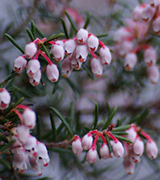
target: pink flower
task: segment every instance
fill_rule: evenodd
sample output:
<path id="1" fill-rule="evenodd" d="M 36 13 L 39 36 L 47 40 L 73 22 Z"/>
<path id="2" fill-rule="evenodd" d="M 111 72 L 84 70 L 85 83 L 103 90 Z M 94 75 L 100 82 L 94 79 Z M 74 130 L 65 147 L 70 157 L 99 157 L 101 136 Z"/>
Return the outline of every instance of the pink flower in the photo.
<path id="1" fill-rule="evenodd" d="M 19 141 L 23 144 L 27 142 L 29 135 L 29 129 L 26 125 L 22 124 L 18 126 L 17 129 L 17 133 Z"/>
<path id="2" fill-rule="evenodd" d="M 85 62 L 87 58 L 88 54 L 88 50 L 86 45 L 78 45 L 76 48 L 76 59 L 77 59 L 81 62 Z"/>
<path id="3" fill-rule="evenodd" d="M 154 50 L 151 46 L 150 48 L 147 48 L 144 52 L 144 60 L 147 66 L 151 66 L 156 64 L 157 58 L 156 52 L 155 49 Z"/>
<path id="4" fill-rule="evenodd" d="M 137 62 L 137 57 L 135 53 L 128 53 L 125 57 L 124 62 L 124 66 L 126 70 L 132 70 L 133 69 Z"/>
<path id="5" fill-rule="evenodd" d="M 26 152 L 29 156 L 30 157 L 36 157 L 37 155 L 37 147 L 36 149 L 37 143 L 37 139 L 34 137 L 30 135 L 27 140 L 23 146 Z"/>
<path id="6" fill-rule="evenodd" d="M 87 40 L 87 45 L 89 49 L 89 50 L 95 52 L 97 49 L 99 45 L 99 41 L 97 37 L 96 36 L 92 34 L 92 35 L 89 36 Z"/>
<path id="7" fill-rule="evenodd" d="M 26 59 L 21 56 L 20 56 L 16 58 L 14 62 L 14 71 L 17 73 L 22 73 L 23 71 L 26 67 L 27 62 Z"/>
<path id="8" fill-rule="evenodd" d="M 137 21 L 141 21 L 142 19 L 142 15 L 143 9 L 144 9 L 146 5 L 141 4 L 143 5 L 138 6 L 133 10 L 132 15 L 133 20 Z"/>
<path id="9" fill-rule="evenodd" d="M 62 76 L 66 78 L 70 76 L 73 69 L 72 70 L 71 61 L 69 58 L 65 58 L 62 63 L 61 68 L 61 72 Z"/>
<path id="10" fill-rule="evenodd" d="M 92 72 L 95 76 L 100 77 L 102 75 L 103 71 L 103 67 L 99 59 L 95 58 L 93 58 L 90 63 L 91 68 Z"/>
<path id="11" fill-rule="evenodd" d="M 4 109 L 8 108 L 9 105 L 11 100 L 11 96 L 9 92 L 4 88 L 0 88 L 0 110 L 4 110 Z"/>
<path id="12" fill-rule="evenodd" d="M 133 174 L 135 167 L 135 163 L 131 161 L 130 161 L 128 156 L 127 156 L 125 157 L 124 158 L 123 165 L 126 173 L 129 174 Z"/>
<path id="13" fill-rule="evenodd" d="M 146 144 L 146 150 L 147 156 L 151 159 L 155 159 L 157 157 L 158 153 L 158 149 L 156 143 L 153 141 L 148 141 Z"/>
<path id="14" fill-rule="evenodd" d="M 141 156 L 143 154 L 144 150 L 144 145 L 143 141 L 139 138 L 136 138 L 135 142 L 133 144 L 133 151 L 137 156 Z"/>
<path id="15" fill-rule="evenodd" d="M 78 155 L 83 151 L 81 139 L 80 139 L 78 135 L 76 138 L 72 143 L 72 150 L 75 155 Z"/>
<path id="16" fill-rule="evenodd" d="M 32 86 L 36 86 L 39 85 L 41 78 L 41 70 L 39 69 L 37 73 L 32 77 L 29 77 L 29 82 Z"/>
<path id="17" fill-rule="evenodd" d="M 29 157 L 29 162 L 31 166 L 34 171 L 38 171 L 38 175 L 41 176 L 42 174 L 40 165 L 36 162 L 36 158 L 34 157 Z"/>
<path id="18" fill-rule="evenodd" d="M 52 46 L 51 52 L 53 55 L 55 59 L 55 60 L 60 61 L 62 61 L 64 57 L 65 53 L 63 46 L 59 45 L 60 44 L 56 44 Z"/>
<path id="19" fill-rule="evenodd" d="M 81 44 L 86 43 L 86 42 L 88 38 L 88 31 L 86 29 L 80 28 L 82 29 L 79 29 L 76 36 L 77 36 L 77 40 L 79 44 L 80 43 Z"/>
<path id="20" fill-rule="evenodd" d="M 106 159 L 110 158 L 110 154 L 108 145 L 104 143 L 100 149 L 100 154 L 101 158 Z"/>
<path id="21" fill-rule="evenodd" d="M 126 133 L 128 133 L 128 135 L 126 135 L 126 138 L 133 142 L 135 141 L 137 134 L 137 133 L 134 128 L 135 127 L 133 127 L 129 128 L 127 131 L 126 129 Z"/>
<path id="22" fill-rule="evenodd" d="M 33 42 L 30 43 L 25 46 L 25 54 L 27 58 L 31 58 L 35 55 L 37 51 L 37 47 L 35 43 Z"/>
<path id="23" fill-rule="evenodd" d="M 146 22 L 147 22 L 151 21 L 153 17 L 155 12 L 155 8 L 151 6 L 148 4 L 147 4 L 145 8 L 143 10 L 142 15 L 142 19 Z"/>
<path id="24" fill-rule="evenodd" d="M 124 148 L 121 142 L 120 141 L 114 142 L 113 140 L 112 147 L 113 153 L 115 157 L 119 158 L 123 156 L 124 152 Z"/>
<path id="25" fill-rule="evenodd" d="M 147 76 L 148 82 L 149 80 L 152 84 L 156 84 L 158 82 L 159 78 L 159 70 L 157 66 L 155 65 L 151 65 L 153 66 L 147 67 Z"/>
<path id="26" fill-rule="evenodd" d="M 32 77 L 39 71 L 40 67 L 40 62 L 38 60 L 34 59 L 35 60 L 30 60 L 28 63 L 27 71 L 27 75 L 30 77 Z"/>
<path id="27" fill-rule="evenodd" d="M 97 160 L 97 157 L 98 155 L 96 150 L 95 147 L 93 147 L 90 149 L 89 150 L 87 153 L 86 159 L 88 163 L 92 164 L 93 163 Z"/>
<path id="28" fill-rule="evenodd" d="M 92 145 L 93 139 L 92 135 L 88 134 L 86 134 L 82 139 L 82 147 L 85 151 L 86 150 L 90 149 Z"/>
<path id="29" fill-rule="evenodd" d="M 65 54 L 71 56 L 74 51 L 76 47 L 76 44 L 74 40 L 72 39 L 67 40 L 64 44 Z"/>
<path id="30" fill-rule="evenodd" d="M 160 17 L 159 16 L 155 19 L 154 20 L 152 23 L 153 30 L 155 34 L 160 35 Z"/>
<path id="31" fill-rule="evenodd" d="M 106 65 L 110 64 L 112 56 L 111 58 L 111 54 L 109 48 L 105 46 L 104 48 L 102 47 L 101 47 L 99 52 L 100 56 L 100 59 L 101 63 Z"/>
<path id="32" fill-rule="evenodd" d="M 48 78 L 51 82 L 55 82 L 58 81 L 59 75 L 59 71 L 56 65 L 54 64 L 50 64 L 52 65 L 47 65 L 46 69 L 46 73 Z"/>
<path id="33" fill-rule="evenodd" d="M 33 129 L 35 127 L 36 121 L 36 115 L 34 111 L 28 108 L 24 110 L 22 115 L 24 123 L 28 128 Z"/>
<path id="34" fill-rule="evenodd" d="M 122 27 L 116 31 L 114 35 L 114 41 L 118 43 L 121 43 L 125 41 L 132 36 L 132 34 L 126 27 Z"/>

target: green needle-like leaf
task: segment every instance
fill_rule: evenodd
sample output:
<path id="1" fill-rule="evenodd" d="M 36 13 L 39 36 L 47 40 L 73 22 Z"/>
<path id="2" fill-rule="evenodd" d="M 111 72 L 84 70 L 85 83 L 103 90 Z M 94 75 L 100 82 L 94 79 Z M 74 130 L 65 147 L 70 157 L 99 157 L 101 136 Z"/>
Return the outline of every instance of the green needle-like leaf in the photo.
<path id="1" fill-rule="evenodd" d="M 128 139 L 118 135 L 114 134 L 114 136 L 118 139 L 122 141 L 127 141 L 125 142 L 134 143 Z"/>
<path id="2" fill-rule="evenodd" d="M 101 35 L 97 35 L 96 34 L 97 38 L 101 38 L 106 37 L 109 35 L 107 34 L 99 34 Z"/>
<path id="3" fill-rule="evenodd" d="M 52 137 L 54 143 L 55 142 L 56 142 L 57 135 L 56 130 L 55 124 L 53 116 L 53 115 L 50 111 L 50 118 L 52 130 L 52 135 L 53 139 Z"/>
<path id="4" fill-rule="evenodd" d="M 11 169 L 11 165 L 6 161 L 4 159 L 0 159 L 0 164 L 1 164 L 7 168 L 7 169 Z"/>
<path id="5" fill-rule="evenodd" d="M 50 107 L 51 111 L 52 111 L 58 116 L 65 126 L 69 133 L 72 138 L 73 136 L 73 132 L 66 120 L 65 120 L 58 110 L 52 107 Z"/>
<path id="6" fill-rule="evenodd" d="M 30 30 L 29 28 L 26 28 L 27 33 L 31 41 L 34 41 L 34 36 Z"/>
<path id="7" fill-rule="evenodd" d="M 31 31 L 34 37 L 35 40 L 36 34 L 36 27 L 34 22 L 32 20 L 31 23 Z"/>
<path id="8" fill-rule="evenodd" d="M 65 35 L 68 40 L 69 38 L 68 30 L 67 30 L 65 22 L 63 18 L 61 18 L 61 21 Z"/>
<path id="9" fill-rule="evenodd" d="M 74 30 L 76 34 L 78 30 L 73 20 L 69 14 L 67 13 L 69 12 L 65 12 L 66 15 L 71 24 L 71 25 Z"/>
<path id="10" fill-rule="evenodd" d="M 23 55 L 24 53 L 24 51 L 17 43 L 9 34 L 5 33 L 5 35 L 12 44 L 18 48 L 16 49 L 19 49 Z"/>
<path id="11" fill-rule="evenodd" d="M 44 44 L 41 44 L 41 46 L 45 52 L 48 57 L 50 58 L 50 54 Z"/>
<path id="12" fill-rule="evenodd" d="M 98 120 L 99 108 L 97 103 L 95 103 L 94 115 L 93 128 L 94 129 L 96 129 Z"/>
<path id="13" fill-rule="evenodd" d="M 122 125 L 124 126 L 117 127 L 112 130 L 112 132 L 120 131 L 124 131 L 130 128 L 130 125 Z"/>
<path id="14" fill-rule="evenodd" d="M 91 18 L 89 13 L 87 13 L 87 17 L 83 28 L 86 29 L 87 29 L 88 26 L 90 22 Z"/>
<path id="15" fill-rule="evenodd" d="M 45 44 L 52 40 L 54 40 L 61 37 L 65 35 L 64 33 L 58 33 L 60 34 L 53 35 L 48 38 L 44 43 Z"/>

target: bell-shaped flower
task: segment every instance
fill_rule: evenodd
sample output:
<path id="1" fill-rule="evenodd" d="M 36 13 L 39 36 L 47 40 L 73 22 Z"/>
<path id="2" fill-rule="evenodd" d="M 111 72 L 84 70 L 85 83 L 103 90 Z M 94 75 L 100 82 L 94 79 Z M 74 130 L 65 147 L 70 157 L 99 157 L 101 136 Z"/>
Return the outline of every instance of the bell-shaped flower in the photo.
<path id="1" fill-rule="evenodd" d="M 119 55 L 123 56 L 129 53 L 133 50 L 133 42 L 131 41 L 124 41 L 123 43 L 119 45 L 119 50 L 118 48 L 119 52 Z"/>
<path id="2" fill-rule="evenodd" d="M 36 76 L 35 75 L 40 69 L 40 62 L 38 60 L 34 59 L 35 60 L 31 60 L 28 62 L 27 71 L 27 75 L 30 77 Z"/>
<path id="3" fill-rule="evenodd" d="M 15 142 L 13 143 L 15 144 L 11 145 L 10 149 L 12 153 L 14 153 L 18 154 L 22 152 L 22 144 L 19 140 L 17 134 L 13 135 L 12 134 L 11 140 Z"/>
<path id="4" fill-rule="evenodd" d="M 132 19 L 135 21 L 141 21 L 142 19 L 142 15 L 143 9 L 146 7 L 143 5 L 139 5 L 141 6 L 138 6 L 133 10 L 132 15 Z"/>
<path id="5" fill-rule="evenodd" d="M 64 46 L 64 42 L 62 40 L 59 40 L 55 41 L 55 43 L 62 46 L 63 48 Z"/>
<path id="6" fill-rule="evenodd" d="M 77 59 L 81 62 L 85 62 L 87 58 L 88 54 L 88 50 L 86 45 L 78 45 L 76 48 L 76 59 Z"/>
<path id="7" fill-rule="evenodd" d="M 104 142 L 100 149 L 100 154 L 101 158 L 106 159 L 110 158 L 110 153 L 108 145 L 105 143 Z"/>
<path id="8" fill-rule="evenodd" d="M 42 174 L 40 164 L 39 164 L 35 161 L 38 160 L 34 157 L 29 157 L 29 162 L 33 170 L 34 171 L 38 171 L 38 175 L 41 176 Z"/>
<path id="9" fill-rule="evenodd" d="M 70 76 L 73 69 L 71 65 L 71 60 L 69 58 L 65 58 L 62 63 L 61 68 L 61 72 L 62 76 L 66 78 Z"/>
<path id="10" fill-rule="evenodd" d="M 151 65 L 153 66 L 147 67 L 147 76 L 148 82 L 149 80 L 152 84 L 156 84 L 158 82 L 159 78 L 159 70 L 157 66 L 155 65 Z"/>
<path id="11" fill-rule="evenodd" d="M 93 138 L 91 134 L 86 134 L 82 139 L 82 148 L 85 150 L 87 150 L 91 148 L 93 142 Z"/>
<path id="12" fill-rule="evenodd" d="M 148 4 L 147 4 L 145 8 L 143 10 L 142 15 L 142 19 L 146 22 L 147 22 L 151 21 L 155 13 L 155 8 L 151 6 Z"/>
<path id="13" fill-rule="evenodd" d="M 158 149 L 156 144 L 153 140 L 151 141 L 147 141 L 146 146 L 146 150 L 147 156 L 151 159 L 155 159 L 157 157 L 158 153 Z"/>
<path id="14" fill-rule="evenodd" d="M 126 28 L 126 27 L 122 27 L 120 28 L 115 32 L 114 37 L 113 37 L 115 42 L 117 43 L 121 43 L 125 41 L 132 36 L 132 34 L 129 29 Z"/>
<path id="15" fill-rule="evenodd" d="M 46 68 L 46 72 L 48 79 L 52 82 L 54 82 L 58 81 L 59 75 L 59 71 L 57 67 L 57 65 L 53 64 L 50 65 L 49 63 Z"/>
<path id="16" fill-rule="evenodd" d="M 8 108 L 9 105 L 11 100 L 11 96 L 9 92 L 4 88 L 0 88 L 0 110 L 4 110 L 4 109 Z"/>
<path id="17" fill-rule="evenodd" d="M 65 53 L 63 46 L 62 46 L 58 44 L 54 44 L 52 47 L 51 52 L 53 55 L 55 60 L 60 61 L 62 61 L 64 57 Z"/>
<path id="18" fill-rule="evenodd" d="M 72 39 L 67 40 L 64 44 L 65 53 L 67 56 L 71 56 L 74 51 L 76 47 L 76 44 L 74 40 Z"/>
<path id="19" fill-rule="evenodd" d="M 114 142 L 113 140 L 112 147 L 113 153 L 115 157 L 119 158 L 123 156 L 124 152 L 124 148 L 121 142 L 120 141 Z"/>
<path id="20" fill-rule="evenodd" d="M 135 163 L 139 163 L 140 161 L 140 156 L 136 155 L 133 151 L 129 154 L 130 161 Z"/>
<path id="21" fill-rule="evenodd" d="M 27 58 L 31 58 L 34 57 L 35 53 L 36 55 L 37 49 L 37 45 L 33 42 L 29 43 L 25 46 L 25 54 Z"/>
<path id="22" fill-rule="evenodd" d="M 98 154 L 96 149 L 97 148 L 93 147 L 92 148 L 91 147 L 87 153 L 86 159 L 88 163 L 92 164 L 92 163 L 96 162 Z"/>
<path id="23" fill-rule="evenodd" d="M 32 86 L 36 86 L 39 85 L 41 79 L 42 73 L 41 75 L 41 70 L 39 69 L 37 73 L 32 77 L 29 77 L 29 82 Z"/>
<path id="24" fill-rule="evenodd" d="M 130 160 L 128 156 L 125 156 L 124 159 L 123 164 L 125 172 L 125 173 L 129 174 L 133 174 L 135 167 L 135 163 L 131 161 Z"/>
<path id="25" fill-rule="evenodd" d="M 27 61 L 24 57 L 20 56 L 16 58 L 14 62 L 14 71 L 17 73 L 22 73 L 25 68 L 26 68 L 27 62 Z"/>
<path id="26" fill-rule="evenodd" d="M 41 165 L 46 166 L 48 166 L 50 160 L 46 146 L 42 143 L 38 143 L 37 146 L 37 157 L 36 162 Z"/>
<path id="27" fill-rule="evenodd" d="M 22 124 L 18 126 L 16 131 L 17 131 L 18 138 L 21 143 L 22 141 L 22 144 L 26 143 L 29 136 L 29 129 L 26 125 Z"/>
<path id="28" fill-rule="evenodd" d="M 157 17 L 157 18 L 153 20 L 152 25 L 153 30 L 155 34 L 160 35 L 160 16 Z"/>
<path id="29" fill-rule="evenodd" d="M 144 150 L 144 145 L 143 141 L 139 138 L 136 138 L 135 142 L 133 144 L 133 151 L 137 156 L 141 156 L 143 154 Z"/>
<path id="30" fill-rule="evenodd" d="M 95 58 L 93 58 L 90 63 L 92 73 L 96 76 L 99 77 L 102 75 L 103 71 L 103 67 L 99 59 Z"/>
<path id="31" fill-rule="evenodd" d="M 157 60 L 157 57 L 155 49 L 154 50 L 151 46 L 150 48 L 147 48 L 144 52 L 144 60 L 146 65 L 149 66 L 155 65 Z"/>
<path id="32" fill-rule="evenodd" d="M 75 155 L 79 155 L 83 150 L 82 146 L 82 142 L 79 136 L 75 137 L 77 138 L 72 142 L 72 150 Z"/>
<path id="33" fill-rule="evenodd" d="M 37 146 L 36 148 L 37 144 L 37 139 L 34 137 L 30 135 L 27 140 L 23 146 L 25 150 L 25 151 L 29 156 L 30 157 L 37 157 Z"/>
<path id="34" fill-rule="evenodd" d="M 160 5 L 160 0 L 150 0 L 150 2 L 149 2 L 151 6 L 156 7 Z"/>
<path id="35" fill-rule="evenodd" d="M 77 38 L 78 43 L 81 44 L 86 43 L 86 42 L 88 38 L 88 31 L 86 29 L 80 28 L 82 29 L 79 29 L 76 36 Z"/>
<path id="36" fill-rule="evenodd" d="M 126 133 L 128 133 L 125 137 L 134 143 L 135 139 L 136 139 L 137 133 L 134 128 L 135 127 L 133 127 L 129 128 L 127 131 L 126 129 Z"/>
<path id="37" fill-rule="evenodd" d="M 110 64 L 112 58 L 111 55 L 109 48 L 106 46 L 105 47 L 101 47 L 99 51 L 100 59 L 101 63 L 106 65 Z"/>
<path id="38" fill-rule="evenodd" d="M 92 34 L 92 35 L 89 36 L 87 40 L 87 45 L 90 51 L 91 51 L 95 52 L 97 49 L 99 45 L 99 40 L 96 36 Z"/>
<path id="39" fill-rule="evenodd" d="M 125 57 L 124 62 L 124 66 L 126 70 L 132 70 L 133 69 L 137 62 L 137 57 L 135 53 L 128 53 Z"/>
<path id="40" fill-rule="evenodd" d="M 34 111 L 29 108 L 26 108 L 23 112 L 22 116 L 23 118 L 24 123 L 28 128 L 33 129 L 35 127 L 36 121 L 36 115 Z"/>

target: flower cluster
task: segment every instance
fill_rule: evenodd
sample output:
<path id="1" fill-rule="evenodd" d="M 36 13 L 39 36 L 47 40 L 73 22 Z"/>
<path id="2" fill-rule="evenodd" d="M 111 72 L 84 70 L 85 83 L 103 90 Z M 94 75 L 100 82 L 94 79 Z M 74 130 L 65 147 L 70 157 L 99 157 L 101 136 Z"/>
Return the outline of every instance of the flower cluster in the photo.
<path id="1" fill-rule="evenodd" d="M 0 110 L 6 110 L 4 109 L 8 108 L 8 107 L 10 103 L 11 99 L 10 93 L 4 88 L 0 88 Z"/>
<path id="2" fill-rule="evenodd" d="M 73 69 L 79 70 L 84 62 L 86 61 L 89 53 L 93 57 L 90 62 L 90 66 L 93 74 L 98 77 L 102 76 L 103 69 L 103 65 L 108 65 L 111 61 L 111 54 L 109 48 L 100 41 L 94 34 L 90 33 L 85 29 L 81 28 L 77 33 L 75 38 L 71 39 L 66 39 L 46 42 L 49 44 L 52 44 L 51 51 L 50 51 L 55 61 L 56 62 L 62 61 L 61 66 L 61 72 L 62 76 L 66 78 L 70 76 Z M 46 67 L 46 74 L 49 80 L 53 82 L 57 81 L 59 77 L 59 71 L 56 64 L 53 63 L 50 59 L 41 49 L 41 44 L 45 44 L 46 40 L 45 38 L 41 40 L 37 38 L 32 42 L 31 42 L 25 46 L 25 54 L 16 58 L 14 62 L 14 71 L 21 74 L 23 70 L 27 67 L 27 74 L 29 77 L 29 81 L 33 86 L 37 86 L 41 79 L 41 65 L 38 59 L 39 55 L 43 56 L 47 60 L 48 64 Z M 99 57 L 94 53 L 99 49 Z M 28 63 L 27 60 L 25 60 L 28 59 Z"/>
<path id="3" fill-rule="evenodd" d="M 41 166 L 48 166 L 50 159 L 48 155 L 47 149 L 45 145 L 37 140 L 34 136 L 30 135 L 30 129 L 33 129 L 36 123 L 36 115 L 34 111 L 27 107 L 23 105 L 17 105 L 15 109 L 12 110 L 12 112 L 16 113 L 20 119 L 21 123 L 18 127 L 12 129 L 13 134 L 11 138 L 9 138 L 10 141 L 15 140 L 14 144 L 10 147 L 10 149 L 13 154 L 13 167 L 16 171 L 17 168 L 21 174 L 25 169 L 27 169 L 28 160 L 33 170 L 38 171 L 38 174 L 41 175 Z M 23 110 L 22 114 L 19 112 Z"/>
<path id="4" fill-rule="evenodd" d="M 134 124 L 131 124 L 129 129 L 127 130 L 126 131 L 127 135 L 125 135 L 128 140 L 133 143 L 126 142 L 128 141 L 123 141 L 123 144 L 113 135 L 112 130 L 114 130 L 114 126 L 112 123 L 108 129 L 108 130 L 99 131 L 97 130 L 93 130 L 88 133 L 81 139 L 79 136 L 75 135 L 72 142 L 72 150 L 75 155 L 79 155 L 83 150 L 87 150 L 88 151 L 86 157 L 86 159 L 88 163 L 92 163 L 96 162 L 98 155 L 96 148 L 96 144 L 99 137 L 101 138 L 103 143 L 102 144 L 99 150 L 100 155 L 102 159 L 106 159 L 115 157 L 117 158 L 121 158 L 124 154 L 124 148 L 126 151 L 126 155 L 124 159 L 123 165 L 126 173 L 131 174 L 134 172 L 135 167 L 135 163 L 138 163 L 140 160 L 140 156 L 143 154 L 144 150 L 144 144 L 139 135 L 140 133 L 146 140 L 147 138 L 146 147 L 146 152 L 149 158 L 154 159 L 157 157 L 158 153 L 158 149 L 155 142 L 152 139 L 148 134 L 139 127 Z M 105 137 L 106 135 L 111 139 L 108 144 Z M 109 145 L 110 143 L 110 147 L 109 149 Z"/>
<path id="5" fill-rule="evenodd" d="M 155 34 L 159 35 L 160 33 L 160 11 L 159 13 L 160 2 L 158 1 L 151 0 L 149 4 L 142 4 L 134 9 L 132 15 L 132 19 L 126 19 L 126 26 L 121 27 L 120 29 L 116 31 L 114 38 L 114 40 L 116 44 L 114 48 L 114 51 L 116 56 L 120 56 L 124 58 L 124 66 L 127 71 L 132 71 L 135 66 L 138 60 L 137 55 L 138 51 L 142 51 L 144 59 L 144 63 L 146 64 L 147 70 L 147 78 L 150 82 L 154 84 L 158 82 L 159 76 L 159 70 L 157 65 L 156 64 L 157 58 L 157 54 L 155 49 L 147 43 L 148 32 L 150 28 L 152 28 Z"/>

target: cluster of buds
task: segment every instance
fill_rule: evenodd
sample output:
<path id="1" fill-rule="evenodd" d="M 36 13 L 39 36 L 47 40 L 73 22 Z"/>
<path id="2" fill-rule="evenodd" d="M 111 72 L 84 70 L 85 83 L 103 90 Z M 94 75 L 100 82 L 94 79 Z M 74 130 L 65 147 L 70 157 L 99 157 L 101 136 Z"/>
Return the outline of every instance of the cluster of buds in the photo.
<path id="1" fill-rule="evenodd" d="M 8 108 L 8 107 L 10 103 L 11 99 L 10 93 L 4 88 L 0 88 L 0 110 L 6 110 L 4 109 Z"/>
<path id="2" fill-rule="evenodd" d="M 66 78 L 70 76 L 73 69 L 80 70 L 81 66 L 87 59 L 89 52 L 93 58 L 92 58 L 90 62 L 91 69 L 94 75 L 98 77 L 102 76 L 103 69 L 103 65 L 108 65 L 111 61 L 111 54 L 109 48 L 100 41 L 95 35 L 90 33 L 85 29 L 81 28 L 77 33 L 75 38 L 71 39 L 66 39 L 46 42 L 49 44 L 52 44 L 51 51 L 50 51 L 53 56 L 54 62 L 57 63 L 62 60 L 61 68 L 61 72 L 62 76 Z M 45 44 L 46 38 L 40 40 L 38 38 L 31 42 L 25 46 L 25 54 L 16 58 L 14 62 L 14 71 L 18 73 L 22 73 L 25 68 L 27 68 L 27 74 L 29 77 L 29 81 L 33 86 L 37 86 L 41 79 L 41 65 L 38 59 L 39 55 L 43 56 L 47 60 L 48 64 L 46 67 L 46 74 L 49 80 L 53 82 L 57 81 L 59 77 L 59 71 L 56 64 L 53 63 L 50 59 L 41 49 L 41 44 Z M 95 53 L 98 49 L 99 47 L 99 59 Z"/>
<path id="3" fill-rule="evenodd" d="M 107 130 L 99 131 L 97 130 L 93 130 L 88 133 L 81 139 L 79 136 L 75 135 L 72 141 L 72 150 L 75 155 L 79 155 L 83 150 L 87 150 L 87 153 L 86 158 L 87 162 L 91 164 L 95 162 L 96 162 L 98 155 L 96 148 L 96 144 L 99 137 L 101 138 L 103 143 L 102 144 L 99 150 L 100 155 L 102 159 L 106 159 L 115 157 L 117 158 L 121 158 L 124 154 L 124 150 L 126 151 L 126 155 L 124 158 L 123 165 L 126 173 L 131 174 L 134 172 L 135 167 L 135 163 L 141 162 L 140 161 L 140 156 L 143 154 L 144 150 L 144 144 L 139 135 L 140 133 L 146 140 L 147 138 L 146 147 L 146 152 L 148 157 L 152 159 L 156 158 L 158 154 L 158 149 L 155 142 L 152 139 L 148 134 L 139 127 L 134 124 L 130 125 L 130 129 L 126 130 L 127 135 L 125 135 L 126 137 L 129 141 L 130 142 L 124 141 L 123 140 L 123 144 L 113 135 L 112 130 L 114 130 L 114 126 L 112 123 Z M 106 140 L 105 136 L 109 136 L 107 137 L 110 138 L 109 145 Z M 110 143 L 110 149 L 109 146 Z"/>
<path id="4" fill-rule="evenodd" d="M 155 0 L 150 0 L 150 4 L 142 4 L 134 9 L 132 15 L 132 19 L 126 19 L 126 26 L 122 27 L 118 30 L 116 32 L 114 38 L 114 42 L 115 40 L 116 44 L 114 48 L 115 54 L 124 58 L 124 66 L 126 70 L 131 71 L 135 66 L 137 62 L 137 52 L 142 51 L 144 58 L 144 63 L 146 64 L 147 70 L 147 78 L 150 82 L 154 84 L 158 82 L 159 76 L 159 70 L 157 64 L 156 66 L 157 56 L 156 51 L 153 47 L 148 44 L 147 44 L 145 40 L 148 34 L 149 29 L 152 28 L 155 34 L 159 35 L 160 33 L 160 13 L 159 9 L 160 5 L 160 2 Z"/>
<path id="5" fill-rule="evenodd" d="M 153 140 L 148 134 L 139 127 L 134 124 L 132 124 L 130 128 L 126 131 L 129 134 L 125 137 L 133 142 L 132 144 L 126 143 L 125 142 L 125 147 L 127 155 L 124 157 L 124 161 L 123 162 L 124 168 L 126 173 L 131 174 L 134 172 L 135 166 L 136 163 L 140 162 L 140 158 L 142 155 L 144 151 L 144 144 L 139 135 L 142 135 L 147 141 L 145 145 L 145 147 L 147 155 L 150 159 L 154 159 L 157 157 L 158 153 L 158 149 L 155 142 Z"/>
<path id="6" fill-rule="evenodd" d="M 46 146 L 42 143 L 37 140 L 34 136 L 30 135 L 30 129 L 33 129 L 36 123 L 36 115 L 34 111 L 27 107 L 23 105 L 18 105 L 11 111 L 17 114 L 21 122 L 21 124 L 17 127 L 12 129 L 12 131 L 13 135 L 9 139 L 10 141 L 13 140 L 15 141 L 13 145 L 9 148 L 13 154 L 13 167 L 15 170 L 18 169 L 20 174 L 21 173 L 27 169 L 28 160 L 33 170 L 38 172 L 39 175 L 42 175 L 41 170 L 41 166 L 48 166 L 48 164 L 50 160 Z M 24 111 L 21 113 L 22 109 Z"/>

